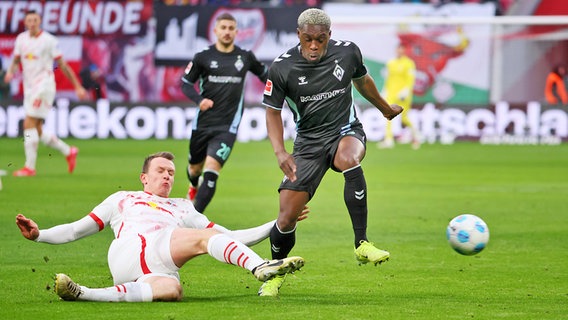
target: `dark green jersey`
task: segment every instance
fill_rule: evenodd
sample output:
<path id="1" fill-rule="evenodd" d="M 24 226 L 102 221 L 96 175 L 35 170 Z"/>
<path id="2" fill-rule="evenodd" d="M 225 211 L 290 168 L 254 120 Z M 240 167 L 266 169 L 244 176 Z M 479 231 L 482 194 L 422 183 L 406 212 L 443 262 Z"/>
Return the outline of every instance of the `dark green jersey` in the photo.
<path id="1" fill-rule="evenodd" d="M 328 44 L 327 53 L 318 63 L 311 63 L 301 56 L 299 46 L 292 48 L 285 53 L 276 58 L 270 68 L 264 94 L 263 104 L 274 109 L 282 109 L 285 100 L 294 115 L 298 135 L 307 138 L 316 138 L 333 136 L 350 129 L 353 124 L 358 124 L 352 93 L 352 79 L 359 78 L 367 74 L 367 70 L 362 60 L 362 56 L 359 47 L 351 42 L 339 41 L 331 39 Z"/>
<path id="2" fill-rule="evenodd" d="M 266 78 L 267 68 L 263 63 L 259 62 L 253 53 L 236 46 L 232 52 L 224 53 L 217 50 L 214 44 L 196 54 L 189 64 L 182 81 L 191 85 L 199 81 L 200 96 L 213 100 L 214 107 L 204 112 L 199 112 L 193 124 L 193 129 L 227 130 L 235 134 L 242 117 L 245 78 L 248 71 L 250 71 L 259 77 L 264 82 Z"/>

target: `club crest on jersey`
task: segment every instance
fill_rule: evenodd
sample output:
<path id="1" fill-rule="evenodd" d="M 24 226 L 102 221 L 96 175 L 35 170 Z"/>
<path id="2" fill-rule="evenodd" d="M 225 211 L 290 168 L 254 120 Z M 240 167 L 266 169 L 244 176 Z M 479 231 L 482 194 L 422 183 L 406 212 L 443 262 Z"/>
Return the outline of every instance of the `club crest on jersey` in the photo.
<path id="1" fill-rule="evenodd" d="M 212 60 L 210 64 L 210 68 L 212 69 L 216 69 L 220 66 L 218 66 L 218 62 L 216 60 Z"/>
<path id="2" fill-rule="evenodd" d="M 264 95 L 271 96 L 272 92 L 273 84 L 271 80 L 269 78 L 266 82 L 264 91 Z"/>
<path id="3" fill-rule="evenodd" d="M 238 71 L 242 71 L 241 70 L 244 66 L 244 64 L 242 60 L 241 61 L 241 57 L 240 54 L 237 58 L 237 60 L 234 65 Z"/>
<path id="4" fill-rule="evenodd" d="M 333 73 L 336 78 L 341 81 L 343 77 L 344 73 L 344 71 L 340 66 L 336 64 L 335 69 L 334 67 Z"/>

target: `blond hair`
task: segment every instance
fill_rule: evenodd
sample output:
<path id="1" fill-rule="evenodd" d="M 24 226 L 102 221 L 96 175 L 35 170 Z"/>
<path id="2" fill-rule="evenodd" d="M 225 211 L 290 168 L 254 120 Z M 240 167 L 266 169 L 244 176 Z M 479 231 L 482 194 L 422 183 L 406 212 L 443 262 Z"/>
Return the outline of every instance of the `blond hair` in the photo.
<path id="1" fill-rule="evenodd" d="M 329 16 L 322 10 L 317 8 L 309 8 L 304 11 L 299 15 L 297 23 L 299 29 L 303 28 L 306 25 L 321 25 L 325 26 L 329 30 L 331 27 L 331 20 Z"/>

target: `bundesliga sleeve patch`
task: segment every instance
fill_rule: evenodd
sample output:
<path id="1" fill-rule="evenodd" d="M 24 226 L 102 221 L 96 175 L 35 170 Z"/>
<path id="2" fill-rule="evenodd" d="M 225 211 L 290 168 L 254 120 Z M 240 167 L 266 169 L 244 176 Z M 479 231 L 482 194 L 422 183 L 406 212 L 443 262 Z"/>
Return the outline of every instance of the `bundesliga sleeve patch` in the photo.
<path id="1" fill-rule="evenodd" d="M 193 64 L 192 64 L 191 60 L 186 67 L 184 72 L 186 73 L 184 74 L 188 74 L 189 73 L 191 69 Z"/>
<path id="2" fill-rule="evenodd" d="M 273 84 L 271 80 L 269 78 L 266 82 L 264 91 L 264 95 L 271 96 L 272 92 Z"/>

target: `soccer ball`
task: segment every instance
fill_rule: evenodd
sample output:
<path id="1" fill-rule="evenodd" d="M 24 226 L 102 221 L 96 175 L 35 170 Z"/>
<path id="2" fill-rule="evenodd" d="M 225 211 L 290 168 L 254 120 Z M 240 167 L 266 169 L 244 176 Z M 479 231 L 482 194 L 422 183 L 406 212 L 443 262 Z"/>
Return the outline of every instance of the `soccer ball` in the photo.
<path id="1" fill-rule="evenodd" d="M 474 255 L 482 251 L 486 246 L 489 240 L 489 230 L 485 222 L 477 216 L 470 214 L 462 214 L 452 219 L 447 226 L 446 235 L 449 243 L 454 250 L 463 255 Z"/>

